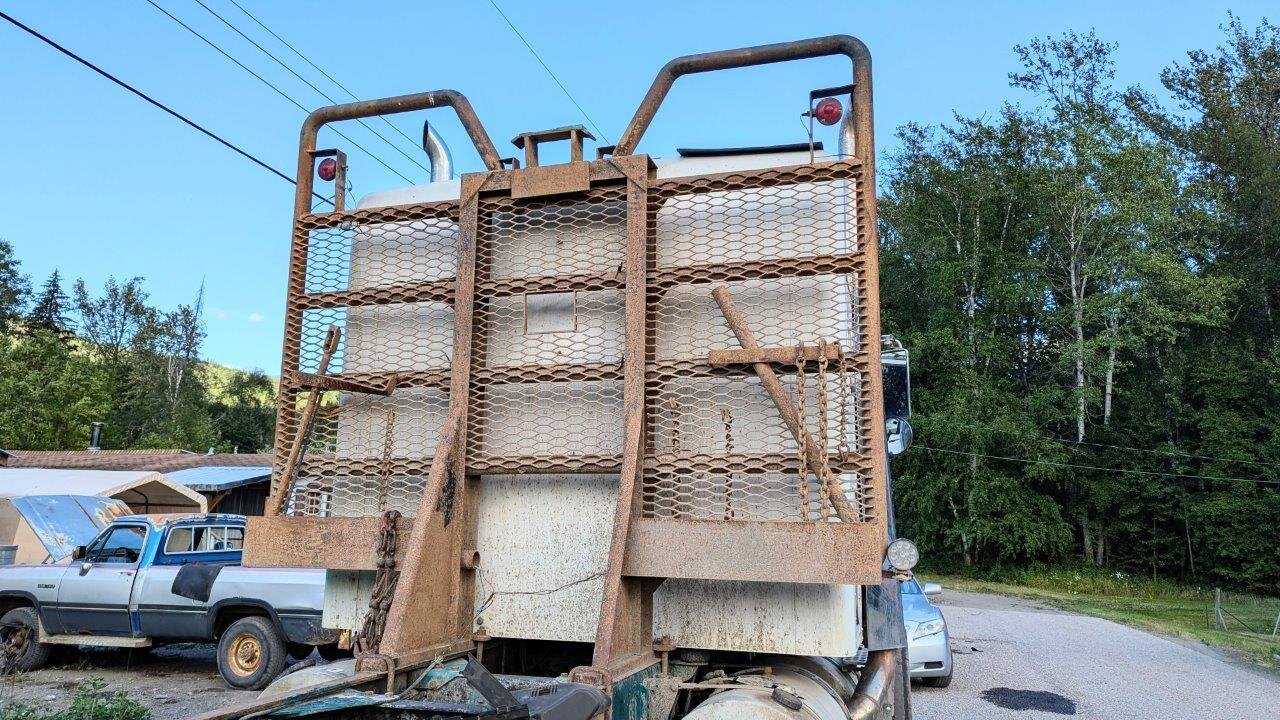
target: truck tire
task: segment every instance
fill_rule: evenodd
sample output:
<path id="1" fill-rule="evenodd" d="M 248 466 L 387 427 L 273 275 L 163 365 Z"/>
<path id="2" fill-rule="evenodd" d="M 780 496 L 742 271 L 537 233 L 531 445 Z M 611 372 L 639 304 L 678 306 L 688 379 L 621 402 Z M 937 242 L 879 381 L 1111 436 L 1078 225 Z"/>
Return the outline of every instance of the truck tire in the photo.
<path id="1" fill-rule="evenodd" d="M 295 660 L 300 661 L 309 657 L 316 648 L 311 645 L 302 643 L 286 642 L 286 649 L 289 656 Z"/>
<path id="2" fill-rule="evenodd" d="M 922 683 L 928 687 L 937 688 L 946 688 L 950 686 L 952 679 L 952 675 L 950 672 L 947 676 L 926 677 L 921 679 Z"/>
<path id="3" fill-rule="evenodd" d="M 6 645 L 13 633 L 20 628 L 26 628 L 28 633 L 25 648 L 15 660 L 14 669 L 21 672 L 26 672 L 38 669 L 45 665 L 50 655 L 51 646 L 37 641 L 40 625 L 38 616 L 34 608 L 20 607 L 9 611 L 0 618 L 0 637 Z"/>
<path id="4" fill-rule="evenodd" d="M 353 652 L 349 649 L 340 649 L 336 643 L 317 646 L 317 649 L 321 657 L 328 662 L 332 662 L 353 657 Z"/>
<path id="5" fill-rule="evenodd" d="M 265 687 L 281 673 L 287 661 L 287 653 L 285 639 L 269 618 L 257 616 L 238 619 L 223 632 L 218 644 L 218 665 L 220 673 L 228 684 L 238 689 L 259 690 Z"/>

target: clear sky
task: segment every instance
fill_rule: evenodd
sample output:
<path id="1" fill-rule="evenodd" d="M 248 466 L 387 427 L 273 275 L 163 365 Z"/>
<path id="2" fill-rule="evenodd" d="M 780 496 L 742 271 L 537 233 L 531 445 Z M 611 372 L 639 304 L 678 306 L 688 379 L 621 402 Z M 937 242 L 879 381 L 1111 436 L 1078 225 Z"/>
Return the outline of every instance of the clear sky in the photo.
<path id="1" fill-rule="evenodd" d="M 54 269 L 98 288 L 108 276 L 143 276 L 155 304 L 166 308 L 192 300 L 202 280 L 206 289 L 207 327 L 206 358 L 234 366 L 278 372 L 293 188 L 7 24 L 0 22 L 0 145 L 4 177 L 0 187 L 0 236 L 12 243 L 36 286 Z M 722 2 L 499 0 L 499 4 L 610 140 L 615 140 L 660 66 L 677 55 L 839 33 L 862 37 L 873 53 L 878 146 L 882 155 L 895 147 L 893 131 L 905 122 L 939 123 L 960 112 L 987 115 L 1018 95 L 1006 86 L 1015 44 L 1039 35 L 1094 28 L 1102 38 L 1119 43 L 1117 83 L 1155 87 L 1161 69 L 1191 49 L 1217 46 L 1230 8 L 1249 26 L 1280 8 L 1273 2 L 1096 2 Z M 487 0 L 447 2 L 238 2 L 363 99 L 449 87 L 466 93 L 504 155 L 517 152 L 507 142 L 519 132 L 586 122 Z M 305 114 L 142 0 L 47 2 L 4 1 L 9 13 L 292 175 L 298 132 Z M 799 117 L 810 89 L 848 82 L 847 62 L 817 60 L 680 80 L 640 148 L 653 155 L 669 155 L 675 147 L 798 142 L 805 137 Z M 191 0 L 154 0 L 310 108 L 328 103 Z M 226 0 L 201 0 L 340 101 L 348 99 Z M 355 195 L 405 183 L 362 152 L 330 135 L 348 151 Z M 425 174 L 399 152 L 358 126 L 343 129 L 360 144 L 415 181 Z M 432 113 L 462 172 L 481 168 L 459 125 L 444 110 Z M 421 116 L 401 116 L 395 121 L 410 138 L 419 135 Z M 418 157 L 412 144 L 384 129 L 405 153 Z"/>

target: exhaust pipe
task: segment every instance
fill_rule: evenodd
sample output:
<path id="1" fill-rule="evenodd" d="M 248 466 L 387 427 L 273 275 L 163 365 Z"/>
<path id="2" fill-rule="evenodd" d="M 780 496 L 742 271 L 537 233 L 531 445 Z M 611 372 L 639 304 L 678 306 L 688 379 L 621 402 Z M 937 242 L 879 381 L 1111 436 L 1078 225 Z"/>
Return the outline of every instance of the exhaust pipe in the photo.
<path id="1" fill-rule="evenodd" d="M 849 702 L 850 720 L 872 720 L 881 716 L 887 705 L 891 705 L 890 693 L 894 682 L 894 674 L 898 664 L 898 655 L 903 649 L 885 649 L 871 652 L 858 680 L 853 698 Z"/>
<path id="2" fill-rule="evenodd" d="M 430 178 L 432 182 L 446 181 L 453 179 L 453 164 L 450 151 L 444 142 L 430 125 L 429 121 L 423 121 L 422 146 L 428 158 L 431 169 Z"/>
<path id="3" fill-rule="evenodd" d="M 101 437 L 104 424 L 103 422 L 91 422 L 91 433 L 88 451 L 97 451 L 101 449 Z"/>

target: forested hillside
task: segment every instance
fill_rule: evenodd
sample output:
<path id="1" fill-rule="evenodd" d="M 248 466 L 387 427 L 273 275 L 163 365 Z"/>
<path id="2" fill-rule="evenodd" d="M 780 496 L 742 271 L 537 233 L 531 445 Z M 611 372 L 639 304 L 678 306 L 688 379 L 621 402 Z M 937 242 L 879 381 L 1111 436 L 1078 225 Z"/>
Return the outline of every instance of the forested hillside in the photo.
<path id="1" fill-rule="evenodd" d="M 901 533 L 916 539 L 932 563 L 983 567 L 1076 560 L 1147 576 L 1280 593 L 1280 207 L 1280 29 L 1269 24 L 1247 29 L 1233 18 L 1218 49 L 1192 52 L 1163 71 L 1161 91 L 1112 85 L 1114 47 L 1092 34 L 1068 34 L 1020 45 L 1010 79 L 1012 103 L 937 127 L 904 126 L 881 174 L 882 292 L 886 328 L 912 349 L 916 445 L 894 463 Z"/>
<path id="2" fill-rule="evenodd" d="M 207 364 L 199 359 L 203 339 L 202 290 L 193 289 L 194 303 L 166 311 L 151 306 L 141 279 L 109 280 L 97 291 L 77 280 L 69 294 L 56 271 L 34 292 L 10 244 L 0 239 L 0 447 L 11 450 L 82 449 L 88 445 L 90 422 L 104 421 L 104 448 L 166 448 L 250 452 L 268 451 L 273 439 L 275 388 L 273 381 L 261 372 L 243 372 Z"/>

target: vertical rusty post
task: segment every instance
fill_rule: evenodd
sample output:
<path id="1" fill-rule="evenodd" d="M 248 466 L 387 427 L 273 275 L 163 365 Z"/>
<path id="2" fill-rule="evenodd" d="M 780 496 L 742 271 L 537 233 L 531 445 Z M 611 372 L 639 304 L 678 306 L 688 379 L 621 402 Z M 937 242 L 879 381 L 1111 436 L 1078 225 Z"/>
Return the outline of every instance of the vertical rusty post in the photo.
<path id="1" fill-rule="evenodd" d="M 619 654 L 619 634 L 636 632 L 644 614 L 637 605 L 645 601 L 638 586 L 624 595 L 633 602 L 631 607 L 620 607 L 624 596 L 622 570 L 626 543 L 633 514 L 641 507 L 636 497 L 641 494 L 645 415 L 645 377 L 648 346 L 647 278 L 649 251 L 648 188 L 651 164 L 648 156 L 642 155 L 613 161 L 628 178 L 627 207 L 627 240 L 625 260 L 625 329 L 623 394 L 624 422 L 622 456 L 618 497 L 614 515 L 592 665 L 598 670 L 606 671 Z M 628 644 L 634 644 L 635 638 L 628 637 Z M 641 638 L 646 644 L 653 638 Z"/>
<path id="2" fill-rule="evenodd" d="M 480 188 L 488 177 L 487 172 L 463 175 L 461 186 L 458 257 L 454 288 L 454 333 L 449 391 L 449 409 L 431 465 L 408 544 L 400 581 L 388 617 L 382 648 L 386 655 L 404 655 L 457 638 L 441 637 L 441 633 L 456 634 L 458 626 L 460 570 L 454 551 L 432 546 L 431 540 L 442 531 L 443 513 L 437 513 L 436 508 L 450 474 L 456 478 L 455 496 L 465 491 L 465 438 L 472 359 L 472 343 L 474 320 L 476 252 Z M 454 535 L 468 523 L 459 522 L 454 525 Z"/>

